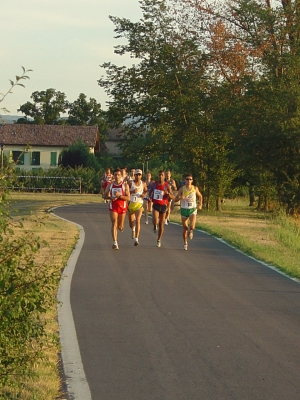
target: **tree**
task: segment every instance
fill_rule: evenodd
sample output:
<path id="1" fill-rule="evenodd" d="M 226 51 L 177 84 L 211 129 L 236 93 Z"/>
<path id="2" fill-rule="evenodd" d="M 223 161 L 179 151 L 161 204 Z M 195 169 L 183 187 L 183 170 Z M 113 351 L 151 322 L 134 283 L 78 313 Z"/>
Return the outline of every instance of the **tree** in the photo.
<path id="1" fill-rule="evenodd" d="M 138 63 L 129 68 L 116 66 L 110 63 L 102 64 L 107 74 L 98 81 L 111 98 L 109 114 L 120 123 L 125 122 L 125 139 L 122 146 L 124 152 L 129 153 L 133 142 L 148 132 L 152 137 L 140 151 L 141 156 L 152 152 L 162 155 L 169 154 L 170 159 L 179 160 L 192 171 L 207 196 L 220 197 L 230 187 L 232 179 L 242 175 L 251 188 L 258 185 L 257 191 L 267 204 L 272 194 L 277 193 L 277 198 L 290 209 L 299 207 L 300 169 L 299 108 L 300 90 L 298 82 L 300 74 L 299 61 L 300 13 L 298 2 L 284 0 L 273 9 L 270 1 L 250 0 L 220 1 L 192 0 L 142 0 L 141 5 L 143 17 L 137 24 L 122 18 L 110 17 L 115 25 L 116 38 L 126 38 L 127 43 L 116 47 L 115 52 L 121 55 L 127 53 L 138 59 Z"/>
<path id="2" fill-rule="evenodd" d="M 61 113 L 63 113 L 68 109 L 69 105 L 65 94 L 54 89 L 50 88 L 45 91 L 36 91 L 32 93 L 31 97 L 33 100 L 33 102 L 27 102 L 24 104 L 17 110 L 21 112 L 25 115 L 29 122 L 36 124 L 46 124 L 53 125 L 61 123 L 60 118 Z M 25 120 L 21 120 L 23 124 Z M 16 122 L 19 123 L 19 120 Z M 28 119 L 31 118 L 32 120 Z"/>
<path id="3" fill-rule="evenodd" d="M 106 114 L 101 108 L 101 104 L 97 102 L 95 98 L 90 98 L 88 102 L 86 94 L 81 93 L 78 98 L 75 102 L 69 104 L 68 118 L 66 123 L 70 125 L 83 125 L 92 126 L 97 125 L 99 130 L 100 138 L 100 144 L 102 147 L 108 136 L 108 127 L 106 119 Z"/>
<path id="4" fill-rule="evenodd" d="M 185 24 L 180 22 L 174 13 L 173 7 L 168 7 L 168 1 L 149 0 L 141 2 L 144 18 L 135 24 L 125 19 L 111 17 L 118 37 L 125 37 L 129 44 L 118 46 L 116 52 L 120 54 L 128 53 L 140 60 L 139 63 L 129 68 L 121 67 L 107 63 L 102 66 L 106 71 L 106 77 L 99 79 L 99 85 L 105 88 L 111 99 L 109 114 L 124 124 L 126 135 L 121 147 L 126 154 L 132 151 L 133 143 L 139 140 L 139 136 L 151 136 L 140 149 L 139 153 L 141 157 L 154 153 L 163 156 L 167 155 L 170 161 L 180 162 L 184 170 L 191 171 L 202 188 L 209 191 L 209 185 L 215 189 L 209 192 L 222 196 L 227 185 L 220 183 L 224 176 L 225 167 L 220 171 L 221 166 L 228 165 L 226 147 L 218 142 L 227 143 L 227 127 L 213 121 L 215 116 L 225 104 L 219 97 L 218 84 L 211 78 L 209 58 L 198 43 L 194 33 L 187 30 Z M 227 168 L 229 172 L 226 179 L 233 178 L 232 168 Z M 218 160 L 218 167 L 212 168 L 211 162 Z M 225 153 L 220 163 L 220 151 Z M 210 173 L 208 182 L 208 168 Z"/>
<path id="5" fill-rule="evenodd" d="M 221 82 L 227 81 L 233 90 L 232 102 L 228 104 L 228 112 L 222 115 L 232 128 L 234 158 L 238 163 L 238 168 L 243 169 L 245 178 L 250 180 L 249 187 L 257 186 L 257 190 L 266 200 L 275 193 L 282 204 L 286 204 L 288 211 L 299 207 L 299 161 L 300 149 L 299 126 L 299 101 L 300 97 L 299 80 L 300 73 L 299 64 L 300 9 L 297 1 L 284 0 L 276 2 L 254 0 L 250 1 L 241 0 L 224 2 L 199 0 L 182 0 L 183 6 L 192 11 L 184 13 L 187 29 L 197 32 L 196 36 L 204 38 L 204 48 L 209 49 L 213 67 L 213 75 L 218 76 Z M 203 28 L 209 34 L 203 35 Z"/>
<path id="6" fill-rule="evenodd" d="M 95 158 L 94 154 L 90 154 L 87 146 L 83 144 L 81 140 L 78 140 L 74 145 L 70 145 L 67 149 L 63 150 L 59 157 L 59 161 L 58 164 L 64 167 L 69 167 L 74 169 L 78 167 L 89 168 L 93 168 L 96 170 L 98 169 L 97 162 L 96 158 Z"/>
<path id="7" fill-rule="evenodd" d="M 102 122 L 103 115 L 103 111 L 101 110 L 101 106 L 94 98 L 90 98 L 88 102 L 85 94 L 81 93 L 78 98 L 75 102 L 69 104 L 69 107 L 67 123 L 70 125 L 86 125 L 88 126 L 97 125 Z"/>
<path id="8" fill-rule="evenodd" d="M 174 131 L 188 132 L 192 127 L 192 122 L 188 118 L 194 111 L 199 117 L 198 106 L 200 99 L 195 97 L 196 90 L 192 93 L 192 87 L 197 88 L 201 93 L 201 83 L 199 77 L 203 71 L 204 60 L 193 44 L 192 38 L 185 38 L 174 32 L 173 27 L 174 21 L 168 13 L 165 1 L 142 1 L 142 7 L 144 14 L 144 19 L 135 24 L 125 19 L 110 17 L 116 26 L 115 31 L 119 37 L 127 37 L 128 45 L 118 46 L 116 52 L 122 55 L 127 52 L 142 61 L 130 68 L 118 67 L 106 62 L 102 67 L 106 69 L 106 77 L 99 80 L 99 85 L 103 87 L 111 97 L 109 114 L 116 120 L 124 123 L 128 139 L 123 142 L 125 147 L 134 138 L 145 135 L 145 130 L 151 133 L 153 139 L 145 150 L 141 148 L 141 153 L 152 153 L 154 149 L 157 154 L 163 154 L 167 151 L 175 156 L 178 152 L 178 138 L 174 141 Z"/>

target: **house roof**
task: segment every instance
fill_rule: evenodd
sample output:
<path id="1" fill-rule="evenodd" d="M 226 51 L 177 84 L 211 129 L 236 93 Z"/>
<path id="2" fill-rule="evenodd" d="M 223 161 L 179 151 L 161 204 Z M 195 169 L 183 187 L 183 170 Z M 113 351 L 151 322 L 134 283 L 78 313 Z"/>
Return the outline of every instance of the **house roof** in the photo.
<path id="1" fill-rule="evenodd" d="M 21 124 L 6 124 L 4 125 L 0 125 L 0 144 L 9 145 L 25 145 L 48 146 L 56 146 L 67 147 L 72 144 L 75 144 L 80 138 L 82 142 L 90 147 L 95 147 L 98 137 L 98 126 L 79 126 L 57 125 L 43 125 Z"/>

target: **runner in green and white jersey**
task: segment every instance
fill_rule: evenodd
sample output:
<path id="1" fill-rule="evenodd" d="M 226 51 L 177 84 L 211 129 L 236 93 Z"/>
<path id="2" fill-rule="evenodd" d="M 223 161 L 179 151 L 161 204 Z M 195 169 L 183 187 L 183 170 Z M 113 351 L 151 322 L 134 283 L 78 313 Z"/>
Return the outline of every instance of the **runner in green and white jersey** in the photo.
<path id="1" fill-rule="evenodd" d="M 184 250 L 187 250 L 188 244 L 187 238 L 191 240 L 193 237 L 193 231 L 195 227 L 196 222 L 197 210 L 202 210 L 202 205 L 203 197 L 199 190 L 197 186 L 192 185 L 193 179 L 192 174 L 187 174 L 185 178 L 185 184 L 179 190 L 174 200 L 176 202 L 180 200 L 180 210 L 183 229 L 182 236 L 183 234 L 184 247 L 183 245 Z M 199 200 L 199 205 L 197 205 L 197 196 Z"/>

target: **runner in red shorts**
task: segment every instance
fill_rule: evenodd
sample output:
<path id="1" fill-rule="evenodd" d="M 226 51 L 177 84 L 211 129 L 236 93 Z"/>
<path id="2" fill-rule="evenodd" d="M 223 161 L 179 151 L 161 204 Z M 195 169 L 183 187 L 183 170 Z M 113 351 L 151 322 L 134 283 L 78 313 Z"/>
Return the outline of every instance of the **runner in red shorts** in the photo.
<path id="1" fill-rule="evenodd" d="M 157 247 L 161 247 L 161 238 L 164 231 L 164 225 L 167 208 L 168 202 L 170 199 L 174 199 L 174 195 L 170 186 L 165 180 L 165 171 L 158 171 L 158 178 L 151 186 L 149 197 L 152 201 L 153 205 L 152 216 L 152 220 L 154 227 L 154 232 L 157 233 L 157 224 L 158 226 L 158 230 Z"/>
<path id="2" fill-rule="evenodd" d="M 108 185 L 104 193 L 104 198 L 110 200 L 109 208 L 111 221 L 112 223 L 111 232 L 113 240 L 113 244 L 112 249 L 119 250 L 117 239 L 117 229 L 123 232 L 125 218 L 128 207 L 128 201 L 130 200 L 129 187 L 127 182 L 123 182 L 122 177 L 121 170 L 118 168 L 113 171 L 114 178 L 114 182 Z"/>

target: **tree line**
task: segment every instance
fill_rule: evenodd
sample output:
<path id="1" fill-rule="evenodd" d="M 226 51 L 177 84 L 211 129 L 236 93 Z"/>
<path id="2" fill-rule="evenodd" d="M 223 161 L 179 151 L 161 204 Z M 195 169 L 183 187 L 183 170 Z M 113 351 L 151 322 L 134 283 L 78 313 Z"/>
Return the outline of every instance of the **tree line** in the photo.
<path id="1" fill-rule="evenodd" d="M 20 106 L 20 107 L 17 111 L 22 113 L 25 115 L 16 121 L 17 124 L 60 125 L 89 126 L 93 126 L 97 125 L 99 127 L 100 143 L 104 143 L 107 138 L 108 127 L 106 119 L 106 112 L 101 108 L 101 104 L 97 102 L 95 98 L 89 98 L 89 100 L 85 94 L 80 93 L 77 99 L 73 102 L 68 101 L 65 93 L 52 88 L 50 88 L 43 91 L 34 91 L 31 96 L 32 101 L 28 101 Z M 69 116 L 64 117 L 65 113 Z"/>
<path id="2" fill-rule="evenodd" d="M 120 66 L 107 62 L 101 65 L 105 72 L 98 82 L 110 97 L 108 117 L 121 124 L 126 122 L 122 147 L 124 156 L 137 151 L 141 157 L 159 155 L 181 165 L 182 170 L 192 172 L 205 197 L 207 208 L 213 199 L 218 210 L 222 198 L 235 188 L 248 186 L 251 206 L 258 198 L 258 208 L 268 209 L 272 201 L 285 207 L 288 213 L 296 213 L 300 207 L 300 121 L 299 116 L 300 40 L 300 11 L 297 1 L 283 0 L 275 3 L 268 0 L 207 1 L 203 0 L 141 0 L 143 17 L 136 23 L 128 19 L 111 16 L 116 36 L 126 42 L 115 47 L 115 52 L 120 55 L 128 54 L 137 61 L 130 67 Z"/>

